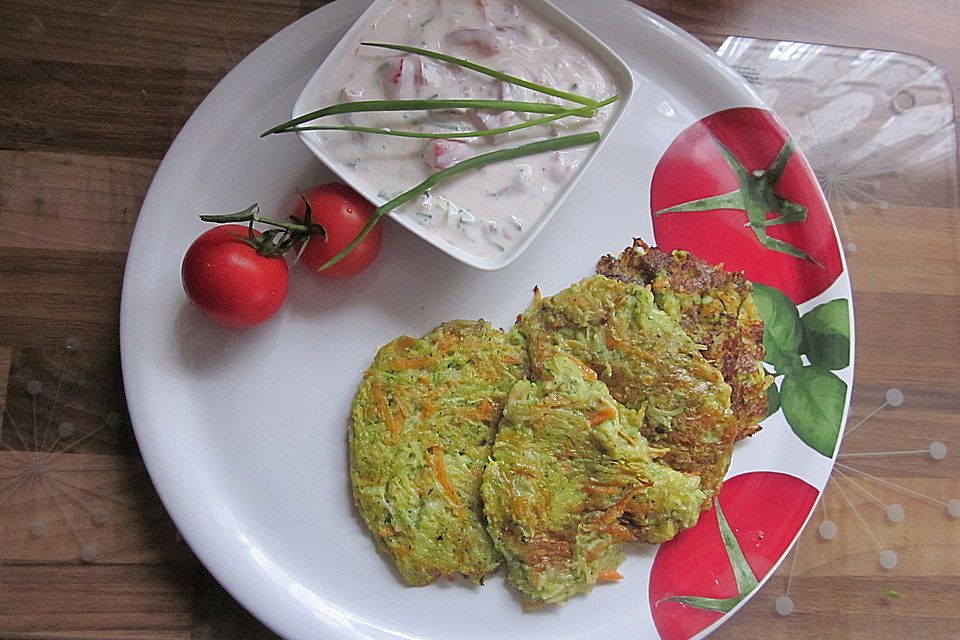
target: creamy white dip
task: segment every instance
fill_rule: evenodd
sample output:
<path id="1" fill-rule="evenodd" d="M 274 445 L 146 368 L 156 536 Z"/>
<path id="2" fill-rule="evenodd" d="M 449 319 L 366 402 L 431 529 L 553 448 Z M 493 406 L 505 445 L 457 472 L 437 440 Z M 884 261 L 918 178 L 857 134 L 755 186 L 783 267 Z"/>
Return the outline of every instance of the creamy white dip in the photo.
<path id="1" fill-rule="evenodd" d="M 361 46 L 361 40 L 416 46 L 463 58 L 541 84 L 599 100 L 617 93 L 611 75 L 592 55 L 562 34 L 552 31 L 520 2 L 507 0 L 397 0 L 360 32 L 356 42 L 330 73 L 324 104 L 361 100 L 445 98 L 495 99 L 548 102 L 574 108 L 574 104 L 421 56 Z M 587 154 L 588 148 L 575 148 L 494 164 L 454 177 L 396 211 L 445 241 L 479 258 L 495 258 L 518 242 L 546 211 Z M 321 132 L 323 146 L 353 179 L 376 187 L 386 200 L 416 185 L 436 171 L 471 156 L 548 137 L 604 128 L 612 108 L 606 107 L 594 119 L 572 118 L 490 137 L 429 140 L 350 132 Z M 539 114 L 455 110 L 352 114 L 325 119 L 321 124 L 338 124 L 432 132 L 492 129 L 543 116 Z"/>

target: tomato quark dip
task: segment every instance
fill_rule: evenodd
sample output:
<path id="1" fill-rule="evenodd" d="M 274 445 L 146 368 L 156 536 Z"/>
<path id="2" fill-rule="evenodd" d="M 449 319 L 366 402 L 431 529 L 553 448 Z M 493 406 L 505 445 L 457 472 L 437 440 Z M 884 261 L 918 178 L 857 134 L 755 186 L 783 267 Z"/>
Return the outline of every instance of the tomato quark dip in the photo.
<path id="1" fill-rule="evenodd" d="M 521 2 L 502 0 L 396 0 L 363 28 L 330 73 L 323 98 L 326 104 L 359 100 L 474 99 L 543 102 L 574 108 L 578 105 L 424 56 L 365 46 L 360 42 L 381 42 L 419 47 L 462 58 L 531 81 L 599 101 L 617 93 L 612 74 L 587 50 L 540 19 Z M 496 258 L 518 244 L 550 207 L 588 155 L 589 148 L 572 148 L 484 166 L 438 185 L 397 210 L 398 215 L 413 221 L 429 234 L 480 259 Z M 317 134 L 342 175 L 377 188 L 382 199 L 390 199 L 440 170 L 475 155 L 546 138 L 603 128 L 610 119 L 611 108 L 601 108 L 594 118 L 569 117 L 546 124 L 490 136 L 449 139 L 423 139 L 340 131 Z M 445 110 L 359 113 L 336 116 L 328 123 L 434 133 L 475 131 L 511 126 L 544 115 L 491 110 L 451 109 Z"/>

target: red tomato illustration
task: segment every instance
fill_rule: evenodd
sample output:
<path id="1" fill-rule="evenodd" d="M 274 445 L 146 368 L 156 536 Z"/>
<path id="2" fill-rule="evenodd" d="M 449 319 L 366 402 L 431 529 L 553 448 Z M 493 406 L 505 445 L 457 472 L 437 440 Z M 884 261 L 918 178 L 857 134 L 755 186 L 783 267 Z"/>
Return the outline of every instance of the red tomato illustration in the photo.
<path id="1" fill-rule="evenodd" d="M 657 165 L 651 183 L 651 207 L 656 242 L 663 250 L 684 249 L 712 263 L 723 263 L 728 271 L 742 271 L 748 279 L 780 289 L 797 305 L 824 292 L 842 272 L 841 256 L 828 209 L 812 170 L 774 115 L 767 110 L 743 107 L 719 111 L 690 126 L 675 139 Z"/>
<path id="2" fill-rule="evenodd" d="M 724 483 L 718 498 L 724 519 L 734 539 L 725 544 L 716 507 L 704 513 L 696 526 L 659 547 L 651 572 L 649 598 L 652 615 L 662 640 L 686 640 L 712 624 L 743 599 L 780 559 L 799 531 L 819 496 L 818 490 L 801 479 L 785 474 L 765 471 L 745 473 L 729 479 Z"/>

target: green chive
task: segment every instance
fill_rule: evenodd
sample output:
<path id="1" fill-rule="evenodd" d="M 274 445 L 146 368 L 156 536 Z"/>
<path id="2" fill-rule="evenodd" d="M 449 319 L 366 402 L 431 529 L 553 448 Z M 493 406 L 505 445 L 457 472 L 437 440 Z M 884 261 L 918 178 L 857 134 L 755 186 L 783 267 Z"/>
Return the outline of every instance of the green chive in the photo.
<path id="1" fill-rule="evenodd" d="M 417 185 L 378 207 L 368 222 L 352 241 L 341 251 L 317 270 L 322 271 L 336 264 L 359 244 L 385 214 L 405 204 L 439 183 L 461 173 L 490 164 L 550 151 L 596 143 L 600 140 L 600 132 L 592 131 L 542 140 L 510 148 L 497 150 L 469 158 L 433 174 Z"/>
<path id="2" fill-rule="evenodd" d="M 540 125 L 565 118 L 582 112 L 582 107 L 578 107 L 547 116 L 508 126 L 485 130 L 460 131 L 448 133 L 434 133 L 400 130 L 378 127 L 369 127 L 346 125 L 341 126 L 313 125 L 297 126 L 285 129 L 281 132 L 320 131 L 348 131 L 411 138 L 444 139 L 467 138 L 493 136 Z M 597 108 L 609 105 L 619 99 L 618 96 L 613 96 L 597 103 Z"/>
<path id="3" fill-rule="evenodd" d="M 361 42 L 361 45 L 382 48 L 416 54 L 460 66 L 494 78 L 538 92 L 581 104 L 596 107 L 597 101 L 587 97 L 538 84 L 470 61 L 431 50 L 417 47 L 396 44 L 373 42 Z"/>
<path id="4" fill-rule="evenodd" d="M 260 137 L 283 132 L 288 129 L 309 121 L 332 115 L 363 112 L 428 110 L 464 108 L 551 114 L 565 113 L 572 110 L 559 105 L 535 102 L 469 99 L 425 99 L 423 100 L 380 100 L 360 101 L 334 104 L 302 115 L 274 127 L 262 133 Z M 594 116 L 595 105 L 574 110 L 566 115 L 576 115 L 584 117 Z"/>

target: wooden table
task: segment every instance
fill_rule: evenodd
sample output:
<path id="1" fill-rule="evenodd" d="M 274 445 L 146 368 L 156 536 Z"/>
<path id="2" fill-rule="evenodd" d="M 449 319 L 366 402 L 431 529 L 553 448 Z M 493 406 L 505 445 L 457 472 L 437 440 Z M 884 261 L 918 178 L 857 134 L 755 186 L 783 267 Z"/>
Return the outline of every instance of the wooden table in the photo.
<path id="1" fill-rule="evenodd" d="M 0 638 L 268 638 L 275 637 L 235 603 L 190 554 L 165 514 L 141 465 L 126 413 L 119 365 L 118 314 L 124 258 L 142 200 L 167 146 L 200 101 L 227 71 L 267 37 L 324 2 L 276 0 L 260 2 L 163 2 L 3 0 L 0 9 L 0 391 Z M 913 456 L 865 458 L 856 467 L 879 477 L 881 482 L 832 480 L 823 507 L 779 572 L 746 607 L 714 636 L 718 638 L 960 638 L 960 521 L 949 518 L 942 502 L 960 496 L 960 336 L 960 213 L 955 200 L 914 201 L 906 197 L 885 202 L 882 225 L 859 215 L 848 230 L 863 250 L 848 254 L 854 287 L 857 328 L 856 384 L 844 452 L 915 450 L 936 441 L 946 444 L 947 457 Z M 649 0 L 641 3 L 715 45 L 731 34 L 900 51 L 922 55 L 948 73 L 955 100 L 960 82 L 960 5 L 954 0 L 897 1 L 853 0 L 687 2 Z M 874 534 L 900 554 L 898 571 L 884 573 L 877 565 Z M 871 501 L 903 503 L 909 520 L 897 526 Z M 815 525 L 826 518 L 848 534 L 827 542 Z M 788 592 L 797 607 L 788 618 L 775 613 L 775 600 Z M 30 451 L 64 451 L 46 466 L 31 466 Z M 928 177 L 931 185 L 955 185 L 949 172 Z"/>

